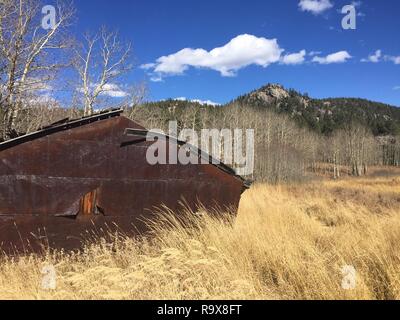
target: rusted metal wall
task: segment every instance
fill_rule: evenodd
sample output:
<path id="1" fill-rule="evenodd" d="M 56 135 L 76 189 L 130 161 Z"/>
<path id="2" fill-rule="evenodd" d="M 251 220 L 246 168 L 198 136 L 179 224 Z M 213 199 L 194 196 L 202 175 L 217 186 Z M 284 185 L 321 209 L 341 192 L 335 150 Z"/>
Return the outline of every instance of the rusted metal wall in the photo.
<path id="1" fill-rule="evenodd" d="M 142 220 L 150 217 L 155 208 L 164 205 L 179 213 L 183 207 L 179 204 L 183 201 L 194 211 L 200 203 L 208 209 L 219 207 L 225 209 L 237 210 L 241 194 L 245 190 L 244 182 L 241 178 L 228 173 L 213 165 L 149 165 L 146 160 L 146 152 L 151 143 L 147 142 L 141 137 L 128 136 L 124 134 L 126 128 L 145 129 L 131 121 L 114 113 L 110 117 L 96 118 L 49 128 L 43 131 L 0 146 L 0 244 L 4 250 L 9 251 L 11 247 L 21 250 L 27 249 L 37 251 L 39 243 L 47 242 L 52 248 L 78 249 L 85 234 L 108 227 L 112 231 L 116 230 L 115 223 L 120 230 L 128 234 L 135 234 L 146 230 Z"/>

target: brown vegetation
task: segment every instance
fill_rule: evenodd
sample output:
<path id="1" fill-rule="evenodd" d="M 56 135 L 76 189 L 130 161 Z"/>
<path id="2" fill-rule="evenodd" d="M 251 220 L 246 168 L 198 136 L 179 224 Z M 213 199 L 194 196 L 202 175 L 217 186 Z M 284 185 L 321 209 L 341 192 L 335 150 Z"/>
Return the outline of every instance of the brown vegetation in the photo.
<path id="1" fill-rule="evenodd" d="M 98 240 L 81 253 L 70 254 L 59 252 L 45 255 L 14 258 L 2 256 L 0 264 L 0 297 L 8 299 L 190 299 L 400 299 L 400 257 L 399 253 L 400 233 L 400 179 L 396 176 L 376 178 L 348 179 L 340 181 L 325 181 L 303 185 L 279 186 L 256 185 L 244 195 L 237 220 L 231 224 L 206 217 L 195 221 L 200 228 L 184 229 L 173 215 L 168 213 L 162 215 L 154 226 L 157 236 L 153 238 L 135 240 L 116 237 L 114 243 L 110 245 Z M 57 290 L 41 289 L 42 268 L 49 264 L 55 266 L 57 273 Z M 357 273 L 355 290 L 344 290 L 341 285 L 343 280 L 342 268 L 346 265 L 354 266 Z"/>

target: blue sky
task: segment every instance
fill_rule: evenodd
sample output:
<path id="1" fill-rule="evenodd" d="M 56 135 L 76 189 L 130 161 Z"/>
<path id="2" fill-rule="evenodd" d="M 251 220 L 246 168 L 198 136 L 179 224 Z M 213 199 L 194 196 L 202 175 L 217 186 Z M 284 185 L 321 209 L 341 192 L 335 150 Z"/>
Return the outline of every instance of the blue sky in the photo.
<path id="1" fill-rule="evenodd" d="M 75 28 L 78 35 L 88 30 L 95 30 L 103 25 L 118 29 L 122 38 L 133 43 L 136 69 L 127 77 L 126 82 L 148 81 L 150 100 L 182 97 L 225 103 L 241 94 L 246 93 L 268 83 L 280 83 L 286 87 L 293 88 L 317 98 L 330 97 L 360 97 L 400 106 L 400 44 L 398 37 L 400 26 L 400 0 L 367 0 L 355 2 L 357 13 L 357 30 L 344 30 L 340 24 L 344 15 L 340 11 L 344 5 L 351 4 L 352 0 L 220 0 L 216 1 L 160 0 L 75 0 L 78 13 L 78 21 Z"/>

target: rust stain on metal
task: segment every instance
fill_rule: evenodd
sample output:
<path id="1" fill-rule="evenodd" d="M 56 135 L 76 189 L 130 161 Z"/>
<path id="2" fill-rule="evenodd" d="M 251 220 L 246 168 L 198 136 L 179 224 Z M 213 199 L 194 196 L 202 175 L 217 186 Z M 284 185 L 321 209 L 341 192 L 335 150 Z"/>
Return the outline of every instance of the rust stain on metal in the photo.
<path id="1" fill-rule="evenodd" d="M 113 232 L 119 230 L 130 236 L 147 231 L 143 219 L 150 218 L 154 209 L 167 206 L 179 215 L 182 211 L 182 202 L 194 211 L 201 206 L 207 209 L 218 208 L 236 213 L 241 195 L 248 186 L 246 182 L 225 165 L 213 165 L 209 156 L 200 151 L 200 157 L 208 157 L 210 164 L 192 165 L 169 164 L 163 165 L 149 165 L 146 160 L 146 153 L 152 143 L 143 139 L 146 129 L 121 115 L 122 110 L 114 110 L 76 120 L 65 119 L 36 132 L 0 144 L 0 246 L 4 251 L 19 250 L 38 251 L 43 242 L 53 248 L 75 249 L 80 248 L 86 235 L 101 230 Z M 165 154 L 181 146 L 181 142 L 166 136 L 167 141 Z"/>
<path id="2" fill-rule="evenodd" d="M 83 197 L 80 202 L 80 214 L 85 215 L 91 215 L 95 214 L 96 207 L 97 191 L 98 190 L 95 190 L 90 192 Z"/>

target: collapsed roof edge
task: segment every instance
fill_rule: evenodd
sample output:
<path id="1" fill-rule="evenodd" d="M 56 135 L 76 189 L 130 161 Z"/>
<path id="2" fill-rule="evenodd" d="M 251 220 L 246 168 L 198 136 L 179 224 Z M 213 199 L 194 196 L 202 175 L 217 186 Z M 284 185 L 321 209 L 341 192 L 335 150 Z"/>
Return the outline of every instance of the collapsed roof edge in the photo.
<path id="1" fill-rule="evenodd" d="M 167 141 L 172 141 L 179 146 L 183 146 L 188 148 L 188 151 L 200 156 L 201 158 L 205 160 L 210 164 L 225 172 L 226 173 L 239 179 L 243 182 L 245 189 L 249 189 L 252 185 L 252 181 L 248 180 L 241 176 L 237 174 L 235 170 L 201 149 L 178 139 L 164 134 L 147 130 L 141 130 L 128 128 L 124 130 L 126 135 L 134 136 L 147 137 L 148 135 L 159 138 L 169 140 Z"/>

